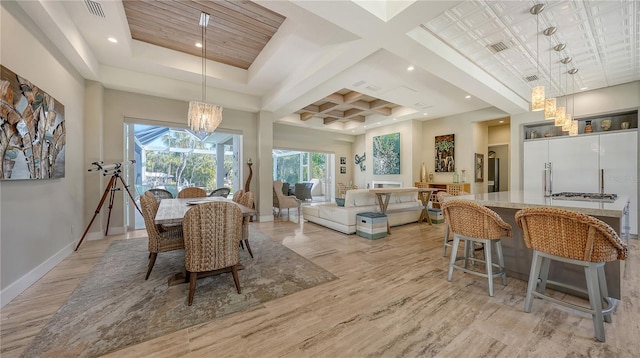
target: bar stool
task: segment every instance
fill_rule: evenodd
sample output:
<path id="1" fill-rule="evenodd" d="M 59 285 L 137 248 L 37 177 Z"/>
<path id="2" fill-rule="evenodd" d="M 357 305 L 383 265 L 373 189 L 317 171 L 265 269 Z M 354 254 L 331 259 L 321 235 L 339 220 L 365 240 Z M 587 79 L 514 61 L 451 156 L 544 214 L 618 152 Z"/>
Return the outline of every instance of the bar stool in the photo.
<path id="1" fill-rule="evenodd" d="M 548 300 L 554 303 L 591 314 L 593 320 L 596 340 L 605 342 L 604 321 L 611 322 L 611 313 L 615 307 L 608 295 L 604 271 L 605 262 L 626 259 L 628 252 L 627 246 L 609 225 L 596 218 L 583 214 L 556 208 L 529 208 L 518 211 L 515 216 L 517 224 L 523 229 L 525 245 L 534 251 L 529 277 L 524 309 L 527 313 L 531 312 L 534 297 Z M 554 298 L 544 294 L 547 283 L 560 284 L 547 279 L 551 260 L 582 266 L 586 275 L 587 291 L 574 287 L 568 287 L 577 291 L 587 293 L 589 298 L 590 308 Z M 603 308 L 603 300 L 608 305 Z M 536 291 L 539 286 L 540 292 Z"/>
<path id="2" fill-rule="evenodd" d="M 453 239 L 449 239 L 450 233 L 450 229 L 447 221 L 445 218 L 445 233 L 443 245 L 443 257 L 446 257 L 447 247 L 452 247 L 452 245 Z M 439 191 L 435 193 L 437 200 L 438 203 L 444 203 L 446 199 L 447 198 L 453 196 L 445 191 Z"/>
<path id="3" fill-rule="evenodd" d="M 512 236 L 512 227 L 498 216 L 499 215 L 490 209 L 469 200 L 460 200 L 450 199 L 441 204 L 445 220 L 453 233 L 453 245 L 448 274 L 448 281 L 452 281 L 454 269 L 487 278 L 489 295 L 494 297 L 493 278 L 502 277 L 503 286 L 507 284 L 501 240 Z M 475 243 L 480 243 L 484 245 L 484 260 L 469 257 L 469 248 L 475 248 Z M 466 267 L 469 260 L 483 262 L 486 267 L 486 273 L 471 270 Z M 464 240 L 465 248 L 463 258 L 456 257 L 460 240 Z M 495 243 L 498 257 L 498 264 L 492 263 L 492 243 Z M 464 267 L 456 264 L 459 260 L 464 260 Z M 499 272 L 493 273 L 493 267 L 497 267 Z"/>

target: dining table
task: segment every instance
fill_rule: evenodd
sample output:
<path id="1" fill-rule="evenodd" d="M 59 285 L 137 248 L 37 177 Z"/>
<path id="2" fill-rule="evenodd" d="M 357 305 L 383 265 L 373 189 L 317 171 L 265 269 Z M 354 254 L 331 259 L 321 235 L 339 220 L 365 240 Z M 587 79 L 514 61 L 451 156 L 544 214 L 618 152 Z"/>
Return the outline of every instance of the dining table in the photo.
<path id="1" fill-rule="evenodd" d="M 187 211 L 195 205 L 211 202 L 221 201 L 233 203 L 239 207 L 242 213 L 243 217 L 242 223 L 243 227 L 243 239 L 247 239 L 244 235 L 248 235 L 248 229 L 243 226 L 248 226 L 250 220 L 244 220 L 258 214 L 256 210 L 237 203 L 230 199 L 222 197 L 203 197 L 201 198 L 187 198 L 165 199 L 161 199 L 154 221 L 156 224 L 169 225 L 177 225 L 181 224 Z M 175 285 L 188 282 L 188 276 L 186 272 L 176 273 L 176 274 L 169 278 L 169 286 Z M 220 272 L 211 272 L 210 275 L 218 274 Z M 199 278 L 209 276 L 207 275 L 199 275 Z M 238 268 L 240 269 L 245 268 L 240 264 Z"/>

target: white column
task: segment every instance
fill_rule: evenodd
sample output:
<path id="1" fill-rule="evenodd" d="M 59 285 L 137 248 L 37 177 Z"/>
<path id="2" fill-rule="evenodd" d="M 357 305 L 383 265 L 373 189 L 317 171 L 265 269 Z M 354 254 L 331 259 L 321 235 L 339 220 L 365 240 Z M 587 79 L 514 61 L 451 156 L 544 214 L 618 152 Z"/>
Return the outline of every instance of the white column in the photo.
<path id="1" fill-rule="evenodd" d="M 258 215 L 259 221 L 273 221 L 273 199 L 272 195 L 273 187 L 273 181 L 272 177 L 273 169 L 273 160 L 272 156 L 273 148 L 273 126 L 274 120 L 272 112 L 259 111 L 257 119 L 258 136 L 257 141 L 258 145 L 257 152 L 257 156 L 258 160 L 254 160 L 254 176 L 257 186 L 256 210 L 258 211 Z"/>

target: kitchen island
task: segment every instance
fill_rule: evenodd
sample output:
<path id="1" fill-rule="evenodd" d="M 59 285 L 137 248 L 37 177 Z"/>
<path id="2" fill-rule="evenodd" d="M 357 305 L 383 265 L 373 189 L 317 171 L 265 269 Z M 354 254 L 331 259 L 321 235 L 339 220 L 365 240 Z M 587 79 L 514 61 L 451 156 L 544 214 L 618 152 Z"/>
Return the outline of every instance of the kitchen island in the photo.
<path id="1" fill-rule="evenodd" d="M 515 213 L 521 209 L 533 207 L 551 207 L 569 210 L 596 217 L 611 226 L 626 243 L 628 239 L 628 232 L 629 220 L 628 215 L 629 199 L 625 196 L 620 196 L 613 202 L 607 202 L 557 199 L 544 196 L 540 193 L 516 191 L 510 191 L 461 196 L 455 198 L 472 200 L 493 210 L 513 227 L 513 238 L 502 240 L 504 260 L 508 276 L 527 281 L 531 264 L 532 252 L 525 244 L 522 231 L 515 221 Z M 586 282 L 582 268 L 558 262 L 551 262 L 549 274 L 549 279 L 580 288 L 586 289 Z M 605 264 L 605 273 L 610 297 L 620 299 L 621 295 L 620 286 L 622 275 L 622 264 L 619 260 Z M 551 288 L 576 295 L 586 297 L 586 293 L 576 292 L 561 286 L 554 287 L 550 285 Z"/>

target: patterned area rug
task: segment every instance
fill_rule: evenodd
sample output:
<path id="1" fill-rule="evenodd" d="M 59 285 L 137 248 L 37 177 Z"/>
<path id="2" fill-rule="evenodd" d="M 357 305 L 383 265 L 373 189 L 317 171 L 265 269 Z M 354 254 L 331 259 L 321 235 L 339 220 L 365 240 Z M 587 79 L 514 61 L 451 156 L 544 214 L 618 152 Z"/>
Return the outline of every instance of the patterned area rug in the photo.
<path id="1" fill-rule="evenodd" d="M 251 230 L 250 241 L 255 258 L 251 258 L 246 250 L 241 250 L 241 263 L 246 267 L 238 273 L 243 294 L 237 294 L 231 273 L 198 279 L 193 305 L 187 307 L 188 283 L 168 287 L 168 278 L 184 268 L 184 251 L 160 253 L 148 281 L 144 280 L 148 256 L 147 238 L 112 242 L 101 260 L 81 283 L 24 352 L 24 357 L 94 357 L 226 315 L 336 279 L 334 275 L 256 230 Z"/>

